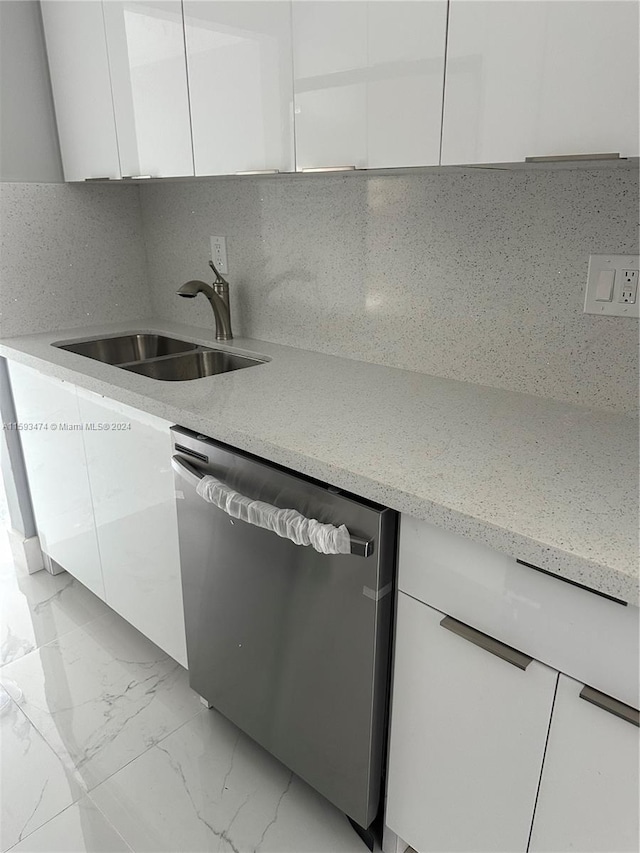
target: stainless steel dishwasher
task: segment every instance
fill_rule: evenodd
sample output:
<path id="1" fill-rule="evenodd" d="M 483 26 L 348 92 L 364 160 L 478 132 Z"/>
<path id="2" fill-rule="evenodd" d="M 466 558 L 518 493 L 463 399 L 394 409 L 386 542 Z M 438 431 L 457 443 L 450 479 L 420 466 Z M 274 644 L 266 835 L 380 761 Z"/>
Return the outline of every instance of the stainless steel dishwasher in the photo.
<path id="1" fill-rule="evenodd" d="M 179 427 L 173 427 L 173 447 L 190 684 L 197 693 L 343 811 L 359 831 L 368 828 L 378 812 L 384 764 L 397 513 L 281 468 Z M 333 525 L 347 525 L 349 553 L 327 555 L 227 514 L 201 497 L 195 488 L 207 474 L 244 496 Z"/>

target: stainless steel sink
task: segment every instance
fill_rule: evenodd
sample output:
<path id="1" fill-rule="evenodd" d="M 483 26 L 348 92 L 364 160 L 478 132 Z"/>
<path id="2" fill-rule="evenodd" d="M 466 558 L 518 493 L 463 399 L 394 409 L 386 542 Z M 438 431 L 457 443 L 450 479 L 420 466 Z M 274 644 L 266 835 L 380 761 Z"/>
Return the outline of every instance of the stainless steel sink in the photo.
<path id="1" fill-rule="evenodd" d="M 156 334 L 144 333 L 139 333 L 116 337 L 79 341 L 54 345 L 60 348 L 109 364 L 116 365 L 172 354 L 186 352 L 198 349 L 198 344 Z"/>
<path id="2" fill-rule="evenodd" d="M 62 349 L 159 380 L 168 381 L 184 381 L 207 377 L 264 363 L 267 359 L 253 358 L 183 340 L 152 333 L 134 333 L 127 335 L 98 339 L 80 340 L 54 344 L 58 348 Z"/>
<path id="3" fill-rule="evenodd" d="M 135 364 L 123 365 L 125 369 L 159 380 L 170 381 L 186 381 L 220 374 L 264 363 L 260 360 L 238 355 L 221 350 L 204 350 L 170 357 L 155 359 Z"/>

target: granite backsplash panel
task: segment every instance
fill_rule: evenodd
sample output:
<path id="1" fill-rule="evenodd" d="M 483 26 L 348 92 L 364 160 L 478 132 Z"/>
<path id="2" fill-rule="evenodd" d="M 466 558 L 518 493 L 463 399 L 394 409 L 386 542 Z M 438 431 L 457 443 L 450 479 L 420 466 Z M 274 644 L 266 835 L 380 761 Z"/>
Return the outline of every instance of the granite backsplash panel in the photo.
<path id="1" fill-rule="evenodd" d="M 622 169 L 548 171 L 467 170 L 389 175 L 253 177 L 150 184 L 141 188 L 144 237 L 153 305 L 160 316 L 210 328 L 214 318 L 205 299 L 180 300 L 175 289 L 189 278 L 208 278 L 209 235 L 227 235 L 235 328 L 245 336 L 437 375 L 575 402 L 590 407 L 627 411 L 636 408 L 638 392 L 638 320 L 585 315 L 582 311 L 589 253 L 638 253 L 638 170 Z"/>
<path id="2" fill-rule="evenodd" d="M 5 337 L 84 325 L 148 317 L 152 312 L 142 235 L 138 188 L 134 186 L 91 186 L 57 183 L 0 183 L 0 335 Z"/>

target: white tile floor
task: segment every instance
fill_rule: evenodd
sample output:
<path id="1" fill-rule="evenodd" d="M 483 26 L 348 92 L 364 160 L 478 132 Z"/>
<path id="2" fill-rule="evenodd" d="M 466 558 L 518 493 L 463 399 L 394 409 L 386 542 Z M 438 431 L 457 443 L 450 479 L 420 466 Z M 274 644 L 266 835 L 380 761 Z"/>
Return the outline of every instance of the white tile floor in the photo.
<path id="1" fill-rule="evenodd" d="M 20 852 L 123 851 L 216 851 L 220 853 L 365 853 L 366 849 L 340 812 L 213 710 L 206 710 L 188 686 L 187 672 L 66 573 L 55 577 L 43 572 L 30 576 L 13 565 L 4 530 L 0 530 L 0 806 L 0 850 Z"/>

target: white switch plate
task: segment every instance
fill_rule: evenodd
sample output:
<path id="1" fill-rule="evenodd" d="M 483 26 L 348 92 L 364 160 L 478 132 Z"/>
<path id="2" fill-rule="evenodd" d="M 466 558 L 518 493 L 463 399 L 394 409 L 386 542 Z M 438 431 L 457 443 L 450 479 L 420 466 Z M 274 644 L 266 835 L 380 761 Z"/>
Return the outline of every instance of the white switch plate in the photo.
<path id="1" fill-rule="evenodd" d="M 635 302 L 624 301 L 628 298 L 630 273 L 640 270 L 640 256 L 626 255 L 590 255 L 588 275 L 584 306 L 584 313 L 612 316 L 633 317 L 640 317 L 638 296 L 636 287 Z M 602 295 L 602 284 L 614 272 L 613 286 L 610 300 L 603 301 L 597 297 Z M 636 283 L 638 277 L 637 271 L 635 275 Z M 600 283 L 600 292 L 597 290 Z M 631 275 L 631 281 L 635 276 Z"/>
<path id="2" fill-rule="evenodd" d="M 226 237 L 222 236 L 211 236 L 211 257 L 214 264 L 221 274 L 228 274 L 227 249 Z"/>

